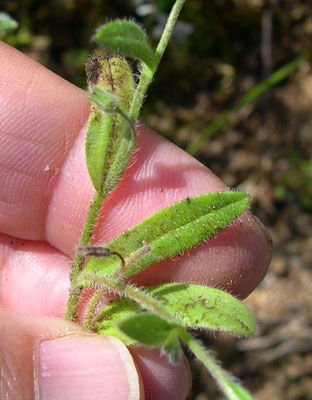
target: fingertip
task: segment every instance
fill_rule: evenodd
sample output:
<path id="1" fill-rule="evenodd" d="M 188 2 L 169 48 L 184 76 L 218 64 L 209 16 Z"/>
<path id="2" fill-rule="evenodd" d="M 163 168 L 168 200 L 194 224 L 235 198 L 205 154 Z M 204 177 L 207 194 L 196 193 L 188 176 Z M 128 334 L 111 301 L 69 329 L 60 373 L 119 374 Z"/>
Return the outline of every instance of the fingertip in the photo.
<path id="1" fill-rule="evenodd" d="M 35 317 L 9 312 L 0 311 L 0 357 L 1 363 L 0 386 L 0 398 L 9 400 L 20 399 L 41 399 L 68 400 L 75 399 L 86 400 L 93 399 L 144 400 L 141 377 L 130 353 L 124 344 L 115 338 L 95 335 L 78 325 L 58 318 Z"/>
<path id="2" fill-rule="evenodd" d="M 144 388 L 145 400 L 169 400 L 173 399 L 178 400 L 184 400 L 190 392 L 192 379 L 188 363 L 183 353 L 182 357 L 178 363 L 171 363 L 166 355 L 162 353 L 160 348 L 150 348 L 138 345 L 134 345 L 130 350 L 133 357 L 140 370 L 141 375 L 144 382 Z"/>
<path id="3" fill-rule="evenodd" d="M 89 102 L 85 92 L 63 79 L 22 53 L 4 43 L 0 43 L 0 56 L 1 60 L 0 77 L 0 95 L 1 99 L 0 118 L 1 163 L 0 168 L 0 228 L 3 233 L 22 238 L 42 241 L 45 237 L 45 221 L 48 210 L 49 200 L 56 184 L 59 172 L 72 147 L 81 128 L 88 118 L 89 112 Z"/>
<path id="4" fill-rule="evenodd" d="M 87 336 L 85 337 L 70 337 L 52 340 L 40 341 L 37 345 L 35 361 L 36 365 L 36 385 L 35 389 L 36 399 L 56 399 L 77 400 L 101 399 L 105 398 L 125 400 L 130 399 L 141 399 L 141 385 L 139 376 L 132 358 L 126 347 L 117 339 L 110 337 Z"/>

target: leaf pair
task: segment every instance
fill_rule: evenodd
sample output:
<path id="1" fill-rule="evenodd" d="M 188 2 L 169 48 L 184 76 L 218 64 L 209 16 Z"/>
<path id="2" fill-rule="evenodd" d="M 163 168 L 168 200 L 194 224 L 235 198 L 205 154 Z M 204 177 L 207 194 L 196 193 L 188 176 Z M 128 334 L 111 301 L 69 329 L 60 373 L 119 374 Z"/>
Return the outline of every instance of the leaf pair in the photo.
<path id="1" fill-rule="evenodd" d="M 151 296 L 161 303 L 166 310 L 175 317 L 180 326 L 226 332 L 242 336 L 251 335 L 255 329 L 255 323 L 252 315 L 243 303 L 228 293 L 214 288 L 194 284 L 176 283 L 168 283 L 144 288 L 144 293 Z M 145 318 L 146 313 L 141 312 L 145 310 L 136 302 L 128 298 L 120 297 L 111 302 L 97 317 L 96 329 L 98 333 L 117 336 L 128 345 L 133 343 L 133 339 L 147 345 L 152 346 L 165 343 L 172 337 L 172 331 L 178 326 L 166 321 L 162 324 L 158 321 L 149 317 Z M 126 337 L 118 331 L 118 327 L 131 338 Z M 142 332 L 144 326 L 146 333 Z M 133 329 L 130 328 L 133 321 Z M 164 327 L 164 333 L 160 332 Z"/>
<path id="2" fill-rule="evenodd" d="M 124 277 L 128 277 L 142 270 L 151 264 L 169 257 L 193 246 L 214 235 L 222 230 L 241 214 L 248 204 L 249 198 L 245 193 L 226 191 L 204 194 L 183 200 L 162 210 L 120 235 L 111 242 L 104 246 L 121 255 L 125 261 Z M 240 335 L 247 335 L 252 333 L 255 327 L 253 317 L 243 303 L 226 292 L 204 286 L 178 283 L 168 283 L 144 288 L 144 293 L 160 301 L 163 306 L 170 314 L 175 316 L 182 326 L 228 332 Z M 128 326 L 127 320 L 143 324 L 145 319 L 138 319 L 137 315 L 146 309 L 130 298 L 120 297 L 109 304 L 97 317 L 96 329 L 99 333 L 117 336 L 127 344 L 134 342 L 119 331 L 117 325 L 129 336 L 137 340 L 142 340 L 136 333 L 121 327 Z M 116 269 L 120 267 L 120 259 L 115 254 L 104 258 L 91 257 L 81 276 L 81 281 L 91 273 L 100 278 L 114 273 Z M 175 349 L 172 328 L 170 321 L 164 321 L 169 323 L 166 329 L 166 336 L 163 345 L 169 341 Z"/>

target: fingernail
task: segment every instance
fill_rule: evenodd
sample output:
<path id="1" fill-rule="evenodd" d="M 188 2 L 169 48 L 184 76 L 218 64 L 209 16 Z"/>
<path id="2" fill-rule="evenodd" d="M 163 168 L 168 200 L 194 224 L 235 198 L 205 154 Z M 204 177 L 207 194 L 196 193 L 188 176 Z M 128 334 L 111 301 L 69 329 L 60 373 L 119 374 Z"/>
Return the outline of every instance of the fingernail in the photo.
<path id="1" fill-rule="evenodd" d="M 65 400 L 78 399 L 82 400 L 113 399 L 140 399 L 140 384 L 138 374 L 131 356 L 126 347 L 117 339 L 110 337 L 85 336 L 87 337 L 71 337 L 49 340 L 41 340 L 36 343 L 34 351 L 34 367 L 35 375 L 34 379 L 36 400 Z"/>

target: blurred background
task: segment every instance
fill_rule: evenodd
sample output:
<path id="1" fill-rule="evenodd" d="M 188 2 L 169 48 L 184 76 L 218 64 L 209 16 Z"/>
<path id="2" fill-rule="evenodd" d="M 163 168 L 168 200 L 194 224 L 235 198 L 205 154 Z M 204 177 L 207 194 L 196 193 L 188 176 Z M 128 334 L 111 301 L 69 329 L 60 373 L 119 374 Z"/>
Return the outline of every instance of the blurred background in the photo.
<path id="1" fill-rule="evenodd" d="M 312 399 L 312 121 L 312 67 L 310 55 L 312 48 L 312 0 L 187 0 L 162 63 L 148 94 L 141 117 L 142 121 L 193 155 L 222 178 L 227 185 L 240 188 L 252 195 L 252 210 L 267 227 L 274 241 L 274 252 L 271 266 L 266 277 L 259 287 L 247 300 L 258 322 L 258 334 L 250 339 L 239 340 L 223 336 L 206 335 L 203 339 L 235 376 L 239 377 L 258 400 L 276 399 L 305 400 Z M 173 0 L 55 0 L 48 2 L 29 0 L 1 0 L 0 10 L 8 13 L 20 23 L 18 29 L 9 33 L 0 35 L 1 39 L 22 51 L 78 86 L 86 88 L 84 64 L 88 56 L 95 48 L 95 43 L 90 40 L 96 27 L 116 17 L 133 18 L 144 26 L 153 45 L 157 43 Z M 189 400 L 222 399 L 209 375 L 192 359 L 194 383 Z"/>

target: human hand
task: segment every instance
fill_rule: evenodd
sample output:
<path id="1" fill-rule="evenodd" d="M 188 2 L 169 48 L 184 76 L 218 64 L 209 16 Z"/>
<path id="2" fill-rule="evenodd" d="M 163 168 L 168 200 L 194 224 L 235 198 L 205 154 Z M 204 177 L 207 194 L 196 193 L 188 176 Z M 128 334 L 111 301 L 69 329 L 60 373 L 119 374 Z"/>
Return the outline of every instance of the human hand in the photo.
<path id="1" fill-rule="evenodd" d="M 1 69 L 0 74 L 0 144 L 0 256 L 1 260 L 0 273 L 0 398 L 15 399 L 111 399 L 144 399 L 163 399 L 185 399 L 191 381 L 185 359 L 176 365 L 170 364 L 157 349 L 149 349 L 137 346 L 129 350 L 117 339 L 97 336 L 75 324 L 62 319 L 68 295 L 70 266 L 93 192 L 85 164 L 84 141 L 89 110 L 89 102 L 85 93 L 5 44 L 0 44 Z M 132 162 L 119 185 L 105 200 L 94 233 L 97 243 L 104 243 L 155 212 L 185 197 L 225 189 L 221 181 L 197 161 L 147 128 L 140 127 L 137 148 Z M 263 277 L 270 259 L 271 243 L 258 223 L 250 214 L 246 213 L 216 237 L 190 250 L 176 260 L 166 260 L 150 267 L 138 275 L 136 280 L 140 284 L 153 284 L 168 281 L 193 282 L 221 287 L 241 297 L 247 296 L 257 285 Z"/>

